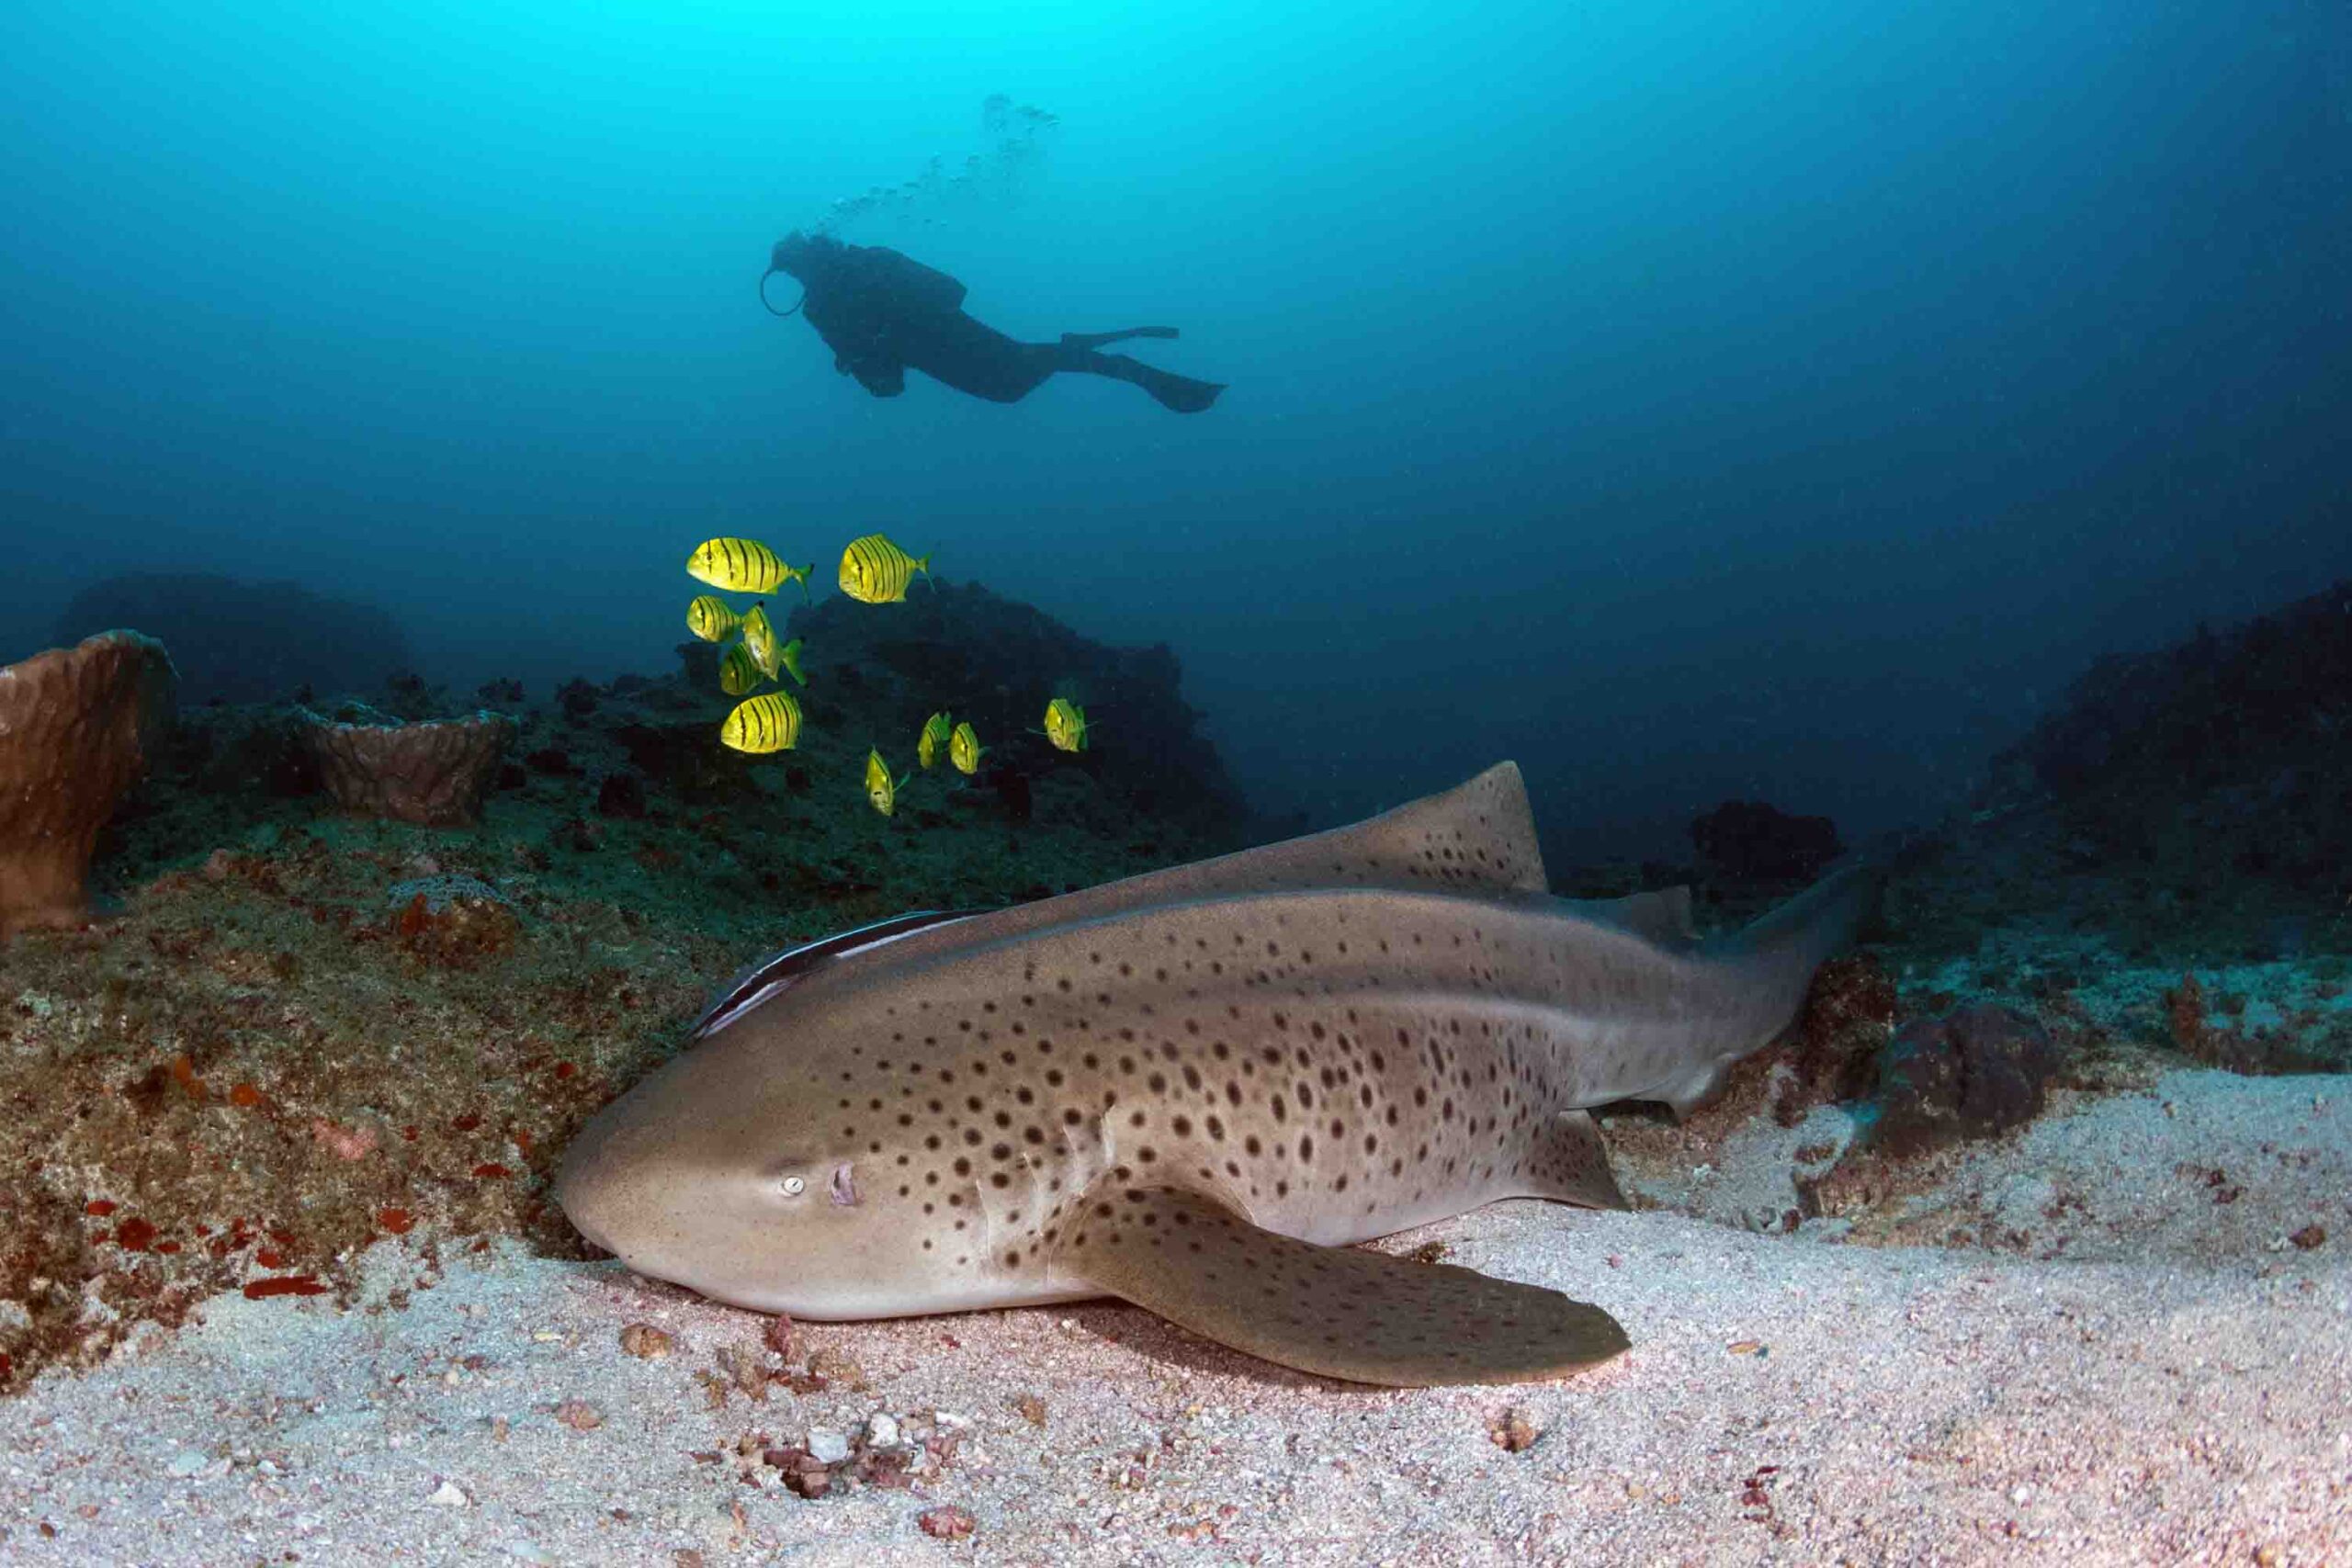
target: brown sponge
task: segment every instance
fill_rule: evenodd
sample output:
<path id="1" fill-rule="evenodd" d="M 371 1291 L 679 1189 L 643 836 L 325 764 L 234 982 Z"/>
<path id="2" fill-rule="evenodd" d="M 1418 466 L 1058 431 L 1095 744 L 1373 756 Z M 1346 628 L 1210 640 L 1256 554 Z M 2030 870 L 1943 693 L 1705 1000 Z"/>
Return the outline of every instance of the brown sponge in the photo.
<path id="1" fill-rule="evenodd" d="M 337 723 L 309 713 L 305 737 L 317 758 L 327 790 L 343 807 L 356 813 L 435 826 L 464 825 L 478 819 L 484 798 L 495 780 L 500 760 L 518 728 L 507 716 L 484 711 L 460 720 L 379 725 Z"/>
<path id="2" fill-rule="evenodd" d="M 87 872 L 96 835 L 127 789 L 143 773 L 172 717 L 177 676 L 162 644 L 133 631 L 112 631 L 0 668 L 0 939 L 24 929 L 74 926 L 89 917 Z"/>

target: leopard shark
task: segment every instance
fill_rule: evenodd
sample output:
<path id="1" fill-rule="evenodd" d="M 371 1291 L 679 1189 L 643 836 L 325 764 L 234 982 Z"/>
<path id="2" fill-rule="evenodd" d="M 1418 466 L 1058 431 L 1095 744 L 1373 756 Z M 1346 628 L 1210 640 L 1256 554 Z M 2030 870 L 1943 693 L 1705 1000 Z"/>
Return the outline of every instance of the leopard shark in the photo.
<path id="1" fill-rule="evenodd" d="M 1879 883 L 1867 864 L 1845 864 L 1752 925 L 1704 942 L 1693 938 L 1687 888 L 1584 902 L 1550 896 L 1522 780 L 1508 761 L 1455 788 L 1353 825 L 987 913 L 920 912 L 797 949 L 754 967 L 703 1019 L 689 1047 L 594 1117 L 565 1152 L 555 1197 L 581 1235 L 638 1271 L 728 1303 L 819 1320 L 863 1319 L 1120 1297 L 1209 1339 L 1295 1370 L 1395 1387 L 1557 1378 L 1618 1356 L 1630 1340 L 1607 1310 L 1544 1288 L 1353 1246 L 1513 1197 L 1622 1209 L 1592 1109 L 1634 1100 L 1688 1111 L 1715 1093 L 1729 1068 L 1792 1025 L 1817 965 L 1852 939 Z"/>

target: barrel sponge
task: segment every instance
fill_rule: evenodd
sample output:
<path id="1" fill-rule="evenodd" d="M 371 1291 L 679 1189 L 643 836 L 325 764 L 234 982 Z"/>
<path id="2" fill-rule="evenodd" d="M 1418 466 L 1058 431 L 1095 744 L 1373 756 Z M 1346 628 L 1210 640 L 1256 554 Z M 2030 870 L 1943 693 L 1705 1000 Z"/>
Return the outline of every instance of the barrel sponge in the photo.
<path id="1" fill-rule="evenodd" d="M 143 774 L 171 720 L 178 678 L 162 644 L 133 631 L 112 631 L 0 668 L 0 939 L 28 928 L 76 926 L 89 916 L 87 873 L 95 840 L 125 791 Z"/>
<path id="2" fill-rule="evenodd" d="M 465 825 L 478 820 L 484 799 L 496 779 L 501 757 L 517 731 L 513 719 L 483 710 L 463 719 L 417 723 L 360 724 L 334 722 L 306 712 L 305 738 L 318 760 L 326 789 L 341 807 L 355 813 L 434 826 Z"/>

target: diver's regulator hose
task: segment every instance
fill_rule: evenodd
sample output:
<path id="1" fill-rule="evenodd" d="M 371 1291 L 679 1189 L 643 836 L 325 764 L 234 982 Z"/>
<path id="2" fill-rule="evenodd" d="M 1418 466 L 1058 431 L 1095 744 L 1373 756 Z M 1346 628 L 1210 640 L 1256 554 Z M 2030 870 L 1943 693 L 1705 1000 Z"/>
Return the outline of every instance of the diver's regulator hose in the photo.
<path id="1" fill-rule="evenodd" d="M 789 310 L 777 311 L 766 297 L 764 289 L 766 278 L 779 269 L 773 266 L 762 275 L 758 286 L 761 301 L 770 313 L 781 317 L 788 317 L 799 311 L 806 299 L 806 288 L 800 298 Z"/>

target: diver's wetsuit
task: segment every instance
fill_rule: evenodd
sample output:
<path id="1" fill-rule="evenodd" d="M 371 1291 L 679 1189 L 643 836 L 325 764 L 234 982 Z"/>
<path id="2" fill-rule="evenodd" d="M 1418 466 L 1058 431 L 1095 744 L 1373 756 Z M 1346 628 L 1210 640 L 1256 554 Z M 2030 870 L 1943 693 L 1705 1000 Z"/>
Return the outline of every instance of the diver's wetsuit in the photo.
<path id="1" fill-rule="evenodd" d="M 1102 345 L 1132 337 L 1175 338 L 1173 327 L 1145 327 L 1095 334 L 1064 334 L 1059 343 L 1024 343 L 996 331 L 963 311 L 964 285 L 888 247 L 852 246 L 825 236 L 794 235 L 777 243 L 772 254 L 772 270 L 788 273 L 805 287 L 804 314 L 834 353 L 837 370 L 853 376 L 876 398 L 899 395 L 910 366 L 960 391 L 994 401 L 1014 403 L 1058 371 L 1091 373 L 1135 383 L 1172 411 L 1193 413 L 1210 408 L 1224 386 L 1175 375 L 1120 355 L 1101 353 Z"/>

